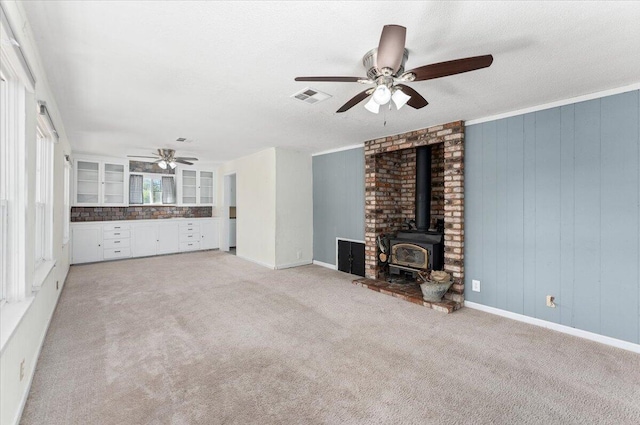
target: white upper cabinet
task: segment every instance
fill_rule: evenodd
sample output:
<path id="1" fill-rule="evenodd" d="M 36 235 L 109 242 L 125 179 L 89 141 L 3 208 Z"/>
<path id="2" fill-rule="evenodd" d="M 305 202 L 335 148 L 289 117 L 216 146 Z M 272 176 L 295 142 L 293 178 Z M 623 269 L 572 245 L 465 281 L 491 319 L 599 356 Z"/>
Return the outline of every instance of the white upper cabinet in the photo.
<path id="1" fill-rule="evenodd" d="M 74 197 L 74 206 L 128 206 L 128 162 L 125 161 L 76 158 L 75 162 Z"/>
<path id="2" fill-rule="evenodd" d="M 103 205 L 126 205 L 128 202 L 128 189 L 125 185 L 128 169 L 125 169 L 125 164 L 103 162 L 103 195 L 102 197 Z"/>
<path id="3" fill-rule="evenodd" d="M 201 205 L 214 205 L 214 171 L 207 171 L 199 170 L 199 192 L 200 198 L 199 200 Z"/>
<path id="4" fill-rule="evenodd" d="M 198 188 L 197 183 L 197 170 L 190 170 L 184 169 L 180 170 L 181 176 L 181 189 L 182 187 L 181 202 L 182 204 L 191 205 L 196 205 L 197 203 Z"/>
<path id="5" fill-rule="evenodd" d="M 215 203 L 215 171 L 195 168 L 178 168 L 177 172 L 179 180 L 178 184 L 179 196 L 179 205 L 194 206 L 213 206 Z"/>
<path id="6" fill-rule="evenodd" d="M 101 184 L 100 179 L 100 163 L 91 161 L 77 160 L 75 168 L 75 191 L 76 195 L 75 200 L 75 205 L 98 205 L 100 201 L 100 188 Z"/>

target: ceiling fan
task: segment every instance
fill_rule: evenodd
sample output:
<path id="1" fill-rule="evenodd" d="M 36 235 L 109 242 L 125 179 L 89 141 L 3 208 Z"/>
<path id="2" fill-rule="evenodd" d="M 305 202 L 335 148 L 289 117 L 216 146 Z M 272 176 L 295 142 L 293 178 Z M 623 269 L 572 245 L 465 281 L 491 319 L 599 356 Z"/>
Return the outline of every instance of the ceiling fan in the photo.
<path id="1" fill-rule="evenodd" d="M 388 103 L 392 100 L 398 110 L 406 104 L 416 109 L 426 106 L 428 102 L 415 89 L 403 83 L 408 83 L 433 79 L 489 67 L 493 61 L 492 55 L 487 55 L 471 57 L 427 65 L 404 71 L 404 66 L 408 56 L 408 52 L 405 48 L 406 28 L 398 25 L 384 25 L 378 47 L 366 53 L 363 59 L 363 64 L 367 70 L 367 77 L 347 77 L 337 76 L 297 77 L 294 81 L 339 82 L 351 82 L 376 85 L 356 95 L 336 111 L 341 114 L 371 96 L 365 108 L 374 113 L 378 113 L 380 106 Z"/>
<path id="2" fill-rule="evenodd" d="M 158 149 L 158 153 L 153 156 L 127 155 L 128 157 L 139 158 L 150 158 L 155 159 L 154 163 L 158 164 L 159 168 L 166 169 L 168 165 L 172 170 L 176 167 L 178 163 L 189 165 L 193 165 L 193 162 L 189 161 L 197 161 L 199 158 L 187 157 L 175 157 L 175 149 Z"/>

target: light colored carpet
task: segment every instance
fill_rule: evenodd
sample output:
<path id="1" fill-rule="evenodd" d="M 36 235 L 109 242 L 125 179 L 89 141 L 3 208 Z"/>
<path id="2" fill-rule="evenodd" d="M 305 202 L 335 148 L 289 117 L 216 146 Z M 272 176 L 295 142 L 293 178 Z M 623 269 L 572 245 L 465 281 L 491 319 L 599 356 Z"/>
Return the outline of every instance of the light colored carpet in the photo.
<path id="1" fill-rule="evenodd" d="M 353 276 L 315 266 L 277 271 L 269 270 L 224 253 L 213 251 L 72 267 L 45 343 L 23 417 L 22 424 L 525 424 L 640 424 L 640 356 L 631 353 L 466 308 L 449 316 L 351 284 Z"/>

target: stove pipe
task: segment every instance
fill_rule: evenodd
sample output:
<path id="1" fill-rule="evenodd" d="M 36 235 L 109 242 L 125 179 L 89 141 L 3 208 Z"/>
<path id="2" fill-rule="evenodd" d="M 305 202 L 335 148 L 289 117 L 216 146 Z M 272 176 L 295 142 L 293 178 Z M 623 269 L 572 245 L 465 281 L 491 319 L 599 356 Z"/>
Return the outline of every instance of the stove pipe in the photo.
<path id="1" fill-rule="evenodd" d="M 416 148 L 416 186 L 415 193 L 416 197 L 415 216 L 416 226 L 418 231 L 425 232 L 429 231 L 430 219 L 431 187 L 431 146 L 423 146 Z"/>

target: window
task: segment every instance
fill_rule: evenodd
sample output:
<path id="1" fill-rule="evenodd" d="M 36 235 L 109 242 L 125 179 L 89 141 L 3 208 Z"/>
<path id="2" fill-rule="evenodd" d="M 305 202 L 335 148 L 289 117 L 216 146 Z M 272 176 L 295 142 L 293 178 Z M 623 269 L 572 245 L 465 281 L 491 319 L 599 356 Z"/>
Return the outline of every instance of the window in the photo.
<path id="1" fill-rule="evenodd" d="M 34 94 L 35 88 L 35 78 L 7 20 L 4 10 L 0 5 L 0 76 L 1 80 L 0 91 L 0 302 L 17 302 L 25 300 L 29 286 L 26 281 L 26 258 L 27 245 L 24 237 L 27 227 L 25 212 L 28 202 L 26 195 L 29 178 L 23 165 L 27 163 L 26 114 L 26 93 Z"/>
<path id="2" fill-rule="evenodd" d="M 36 192 L 35 205 L 36 209 L 35 232 L 35 262 L 36 268 L 44 261 L 51 258 L 51 232 L 52 228 L 51 224 L 52 220 L 52 190 L 53 168 L 53 143 L 52 138 L 42 125 L 38 125 L 37 129 L 36 146 Z"/>
<path id="3" fill-rule="evenodd" d="M 131 173 L 129 179 L 129 192 L 130 204 L 156 205 L 169 204 L 176 204 L 175 187 L 174 175 L 149 174 L 135 174 Z"/>
<path id="4" fill-rule="evenodd" d="M 8 192 L 7 184 L 8 180 L 8 160 L 9 156 L 8 141 L 8 116 L 9 112 L 8 107 L 8 89 L 4 75 L 0 75 L 0 173 L 0 301 L 6 299 L 8 274 Z"/>

